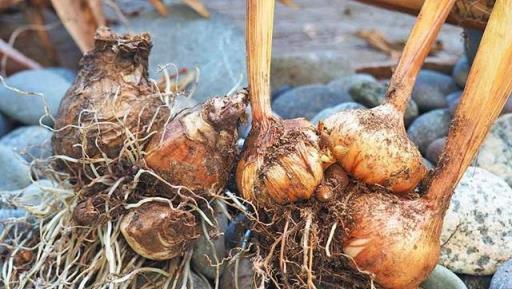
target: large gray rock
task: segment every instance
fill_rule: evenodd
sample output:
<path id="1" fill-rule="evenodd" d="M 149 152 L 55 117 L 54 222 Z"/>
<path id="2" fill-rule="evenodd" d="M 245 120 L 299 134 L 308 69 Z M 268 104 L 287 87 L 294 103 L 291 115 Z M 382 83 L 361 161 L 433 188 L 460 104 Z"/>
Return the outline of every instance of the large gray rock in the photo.
<path id="1" fill-rule="evenodd" d="M 0 114 L 0 137 L 1 137 L 7 133 L 10 129 L 11 125 L 8 119 L 1 113 Z"/>
<path id="2" fill-rule="evenodd" d="M 136 32 L 149 32 L 152 38 L 153 48 L 150 57 L 150 76 L 159 79 L 158 66 L 172 63 L 180 67 L 192 68 L 197 67 L 200 71 L 200 77 L 193 97 L 200 102 L 212 96 L 219 95 L 224 95 L 238 85 L 245 85 L 246 81 L 245 48 L 245 42 L 244 33 L 226 18 L 213 12 L 208 19 L 203 18 L 186 6 L 180 5 L 174 5 L 169 9 L 171 14 L 167 17 L 161 17 L 153 10 L 143 12 L 137 17 L 130 20 L 130 30 Z M 117 31 L 126 32 L 126 28 L 120 26 Z M 169 67 L 169 72 L 173 73 L 174 68 Z"/>
<path id="3" fill-rule="evenodd" d="M 51 142 L 52 132 L 47 129 L 40 126 L 22 126 L 12 131 L 0 139 L 0 144 L 4 145 L 12 149 L 24 158 L 28 163 L 36 159 L 45 159 L 52 155 L 52 149 Z"/>
<path id="4" fill-rule="evenodd" d="M 340 91 L 349 92 L 350 88 L 359 84 L 366 82 L 377 82 L 377 81 L 372 75 L 368 74 L 360 73 L 362 74 L 352 74 L 341 77 L 333 80 L 328 83 L 327 86 L 331 89 L 335 91 Z"/>
<path id="5" fill-rule="evenodd" d="M 203 232 L 202 236 L 195 242 L 191 262 L 192 262 L 192 266 L 196 272 L 200 273 L 209 278 L 214 280 L 217 276 L 217 273 L 221 276 L 225 266 L 224 260 L 226 253 L 224 232 L 226 229 L 228 224 L 228 220 L 220 206 L 224 206 L 221 202 L 216 202 L 213 206 L 215 216 L 214 218 L 210 217 L 212 221 L 216 222 L 216 230 L 217 235 L 210 238 L 210 242 L 205 236 Z M 205 223 L 206 228 L 212 228 L 207 224 Z"/>
<path id="6" fill-rule="evenodd" d="M 505 289 L 512 288 L 512 259 L 511 259 L 499 267 L 492 279 L 491 284 L 489 289 Z"/>
<path id="7" fill-rule="evenodd" d="M 429 276 L 420 286 L 421 288 L 426 289 L 468 289 L 459 277 L 448 269 L 440 265 L 437 265 Z"/>
<path id="8" fill-rule="evenodd" d="M 77 73 L 74 71 L 70 69 L 62 67 L 47 67 L 45 69 L 54 73 L 57 74 L 65 79 L 70 82 L 72 82 L 75 80 Z"/>
<path id="9" fill-rule="evenodd" d="M 407 131 L 408 135 L 412 142 L 416 144 L 421 152 L 425 155 L 428 147 L 434 140 L 447 136 L 451 120 L 451 116 L 448 110 L 444 109 L 437 109 L 424 114 L 415 119 L 413 123 L 410 126 Z"/>
<path id="10" fill-rule="evenodd" d="M 469 62 L 472 63 L 476 55 L 481 39 L 483 35 L 483 31 L 481 30 L 468 28 L 464 28 L 464 32 L 466 36 L 465 38 L 464 36 L 464 45 L 466 54 L 468 57 Z"/>
<path id="11" fill-rule="evenodd" d="M 301 85 L 317 83 L 326 83 L 332 80 L 343 76 L 352 73 L 352 68 L 346 58 L 335 53 L 323 52 L 317 52 L 313 53 L 305 53 L 285 54 L 273 55 L 272 59 L 271 76 L 271 87 L 274 89 L 286 84 L 291 85 Z"/>
<path id="12" fill-rule="evenodd" d="M 10 148 L 0 144 L 0 190 L 12 190 L 21 189 L 29 185 L 31 181 L 30 173 L 30 169 L 26 162 L 17 154 L 13 152 Z"/>
<path id="13" fill-rule="evenodd" d="M 334 114 L 341 111 L 359 109 L 363 109 L 366 107 L 356 102 L 346 102 L 344 103 L 343 103 L 333 107 L 327 108 L 321 111 L 311 119 L 311 124 L 316 125 L 321 121 Z"/>
<path id="14" fill-rule="evenodd" d="M 459 90 L 454 80 L 449 76 L 435 71 L 427 70 L 422 70 L 418 75 L 413 91 L 412 96 L 413 99 L 416 103 L 420 111 L 424 112 L 435 109 L 448 107 L 446 96 L 452 92 Z"/>
<path id="15" fill-rule="evenodd" d="M 486 275 L 493 274 L 499 265 L 512 258 L 512 209 L 512 188 L 500 178 L 482 168 L 470 167 L 466 172 L 456 188 L 447 213 L 445 217 L 441 238 L 441 250 L 440 263 L 454 272 L 475 275 Z"/>
<path id="16" fill-rule="evenodd" d="M 351 101 L 350 96 L 344 92 L 335 92 L 329 89 L 326 85 L 314 84 L 312 85 L 300 86 L 286 92 L 277 98 L 272 104 L 273 111 L 282 117 L 288 119 L 300 117 L 304 117 L 311 119 L 322 110 L 326 108 L 331 107 L 344 102 Z"/>
<path id="17" fill-rule="evenodd" d="M 227 266 L 225 271 L 220 281 L 220 288 L 225 289 L 256 289 L 255 276 L 253 267 L 253 263 L 248 256 L 242 255 L 237 263 L 235 260 L 231 260 Z M 238 278 L 235 277 L 238 276 Z"/>
<path id="18" fill-rule="evenodd" d="M 47 107 L 49 112 L 52 116 L 56 116 L 59 105 L 62 98 L 72 83 L 59 75 L 49 70 L 43 69 L 27 70 L 14 74 L 6 79 L 6 83 L 10 86 L 29 93 L 39 93 L 45 96 L 35 95 L 26 95 L 9 89 L 0 85 L 0 110 L 11 118 L 25 124 L 34 125 L 39 124 L 39 120 L 45 113 L 45 107 Z M 48 116 L 43 119 L 45 124 L 51 124 L 51 120 Z"/>
<path id="19" fill-rule="evenodd" d="M 212 288 L 208 280 L 203 276 L 197 274 L 192 271 L 189 273 L 191 274 L 191 278 L 189 280 L 189 286 L 185 287 L 187 288 L 202 289 L 210 289 Z"/>
<path id="20" fill-rule="evenodd" d="M 452 76 L 456 83 L 459 87 L 464 88 L 464 87 L 466 83 L 470 68 L 470 65 L 468 60 L 466 56 L 464 54 L 457 62 L 454 67 L 452 72 Z"/>
<path id="21" fill-rule="evenodd" d="M 512 186 L 512 114 L 507 114 L 500 117 L 493 126 L 489 134 L 481 147 L 476 159 L 476 165 L 485 169 L 504 179 L 508 184 Z"/>
<path id="22" fill-rule="evenodd" d="M 447 137 L 444 137 L 433 141 L 428 147 L 426 153 L 426 158 L 430 161 L 435 164 L 437 164 L 443 151 L 444 151 L 445 145 L 446 145 Z"/>
<path id="23" fill-rule="evenodd" d="M 238 248 L 242 246 L 242 244 L 245 234 L 249 228 L 250 224 L 249 220 L 245 214 L 242 213 L 237 215 L 227 227 L 224 233 L 226 249 Z"/>
<path id="24" fill-rule="evenodd" d="M 447 96 L 446 98 L 448 105 L 448 109 L 452 115 L 454 114 L 457 108 L 460 101 L 461 95 L 462 95 L 462 91 L 455 91 Z"/>
<path id="25" fill-rule="evenodd" d="M 361 82 L 354 85 L 349 89 L 350 94 L 355 101 L 362 104 L 368 108 L 372 108 L 382 104 L 386 101 L 387 86 L 384 84 L 372 81 L 366 82 Z M 406 110 L 404 114 L 404 121 L 407 126 L 418 116 L 419 110 L 414 100 L 410 100 L 407 105 Z"/>

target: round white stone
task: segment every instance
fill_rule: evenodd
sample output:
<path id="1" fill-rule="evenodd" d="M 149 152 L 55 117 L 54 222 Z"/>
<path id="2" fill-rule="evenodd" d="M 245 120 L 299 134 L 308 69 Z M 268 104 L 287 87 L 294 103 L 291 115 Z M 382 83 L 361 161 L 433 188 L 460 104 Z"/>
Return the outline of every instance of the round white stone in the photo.
<path id="1" fill-rule="evenodd" d="M 499 177 L 481 168 L 471 166 L 466 172 L 456 188 L 448 211 L 446 215 L 441 238 L 441 252 L 440 263 L 455 272 L 476 275 L 486 275 L 493 274 L 498 266 L 512 257 L 512 188 Z"/>
<path id="2" fill-rule="evenodd" d="M 496 121 L 481 148 L 476 160 L 477 166 L 481 167 L 501 177 L 512 187 L 512 113 L 501 116 L 497 121 Z"/>

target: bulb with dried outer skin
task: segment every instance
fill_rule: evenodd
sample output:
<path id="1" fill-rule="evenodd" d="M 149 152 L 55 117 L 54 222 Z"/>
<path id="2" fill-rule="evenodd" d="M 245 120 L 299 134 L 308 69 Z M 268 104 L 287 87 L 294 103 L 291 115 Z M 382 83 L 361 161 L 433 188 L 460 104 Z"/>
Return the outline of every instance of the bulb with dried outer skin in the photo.
<path id="1" fill-rule="evenodd" d="M 95 37 L 95 48 L 83 56 L 77 78 L 62 100 L 60 106 L 55 126 L 56 130 L 52 142 L 55 154 L 68 156 L 79 160 L 84 159 L 103 159 L 107 157 L 113 159 L 118 158 L 128 136 L 127 132 L 136 137 L 141 137 L 154 117 L 157 109 L 161 102 L 157 95 L 153 93 L 148 77 L 148 57 L 152 46 L 149 34 L 145 33 L 137 35 L 117 35 L 106 28 L 99 28 Z M 79 171 L 75 166 L 70 172 L 77 175 Z M 69 163 L 63 168 L 72 168 L 73 164 Z"/>
<path id="2" fill-rule="evenodd" d="M 344 252 L 353 259 L 359 270 L 371 273 L 374 280 L 385 288 L 392 289 L 415 289 L 430 273 L 438 262 L 440 247 L 439 240 L 443 217 L 443 213 L 439 210 L 435 210 L 432 205 L 423 198 L 412 200 L 403 199 L 397 196 L 380 192 L 374 193 L 361 193 L 351 202 L 352 210 L 351 218 L 352 228 L 344 238 L 343 242 Z"/>
<path id="3" fill-rule="evenodd" d="M 310 199 L 323 177 L 323 154 L 319 146 L 319 139 L 314 129 L 310 123 L 303 119 L 283 120 L 272 115 L 270 91 L 270 70 L 274 6 L 276 1 L 270 0 L 266 1 L 250 0 L 247 3 L 246 41 L 248 78 L 252 115 L 252 128 L 249 136 L 244 145 L 244 150 L 236 170 L 236 179 L 238 188 L 244 198 L 254 203 L 258 206 L 268 206 Z"/>
<path id="4" fill-rule="evenodd" d="M 130 211 L 122 218 L 120 226 L 123 236 L 133 250 L 138 254 L 146 258 L 153 260 L 167 260 L 184 254 L 193 244 L 194 240 L 199 237 L 199 228 L 195 216 L 189 212 L 170 207 L 168 203 L 151 202 L 142 205 Z"/>
<path id="5" fill-rule="evenodd" d="M 201 106 L 190 111 L 186 111 L 178 115 L 156 134 L 151 140 L 147 148 L 148 154 L 145 159 L 148 166 L 173 185 L 184 186 L 196 192 L 216 191 L 224 186 L 234 165 L 236 154 L 236 141 L 238 137 L 237 129 L 241 120 L 245 115 L 245 111 L 247 104 L 247 90 L 241 90 L 230 96 L 224 97 L 215 97 L 209 100 Z"/>
<path id="6" fill-rule="evenodd" d="M 357 110 L 340 112 L 326 119 L 320 127 L 327 141 L 325 142 L 332 152 L 338 163 L 350 174 L 359 180 L 369 184 L 376 184 L 381 185 L 397 193 L 404 193 L 413 190 L 426 175 L 427 170 L 423 164 L 421 155 L 417 148 L 408 138 L 405 131 L 402 115 L 391 105 L 387 104 L 368 110 Z"/>
<path id="7" fill-rule="evenodd" d="M 414 189 L 425 176 L 427 171 L 421 160 L 421 154 L 407 136 L 401 114 L 391 105 L 382 105 L 369 110 L 357 110 L 340 112 L 326 119 L 321 127 L 322 131 L 327 138 L 327 143 L 337 161 L 345 170 L 358 179 L 369 184 L 378 184 L 398 193 L 408 192 Z"/>
<path id="8" fill-rule="evenodd" d="M 276 203 L 283 204 L 311 198 L 316 188 L 321 182 L 323 178 L 323 169 L 324 161 L 328 161 L 329 157 L 320 150 L 318 143 L 319 139 L 310 123 L 302 119 L 284 120 L 273 118 L 262 123 L 254 123 L 250 134 L 244 145 L 244 151 L 237 168 L 237 185 L 244 198 L 250 201 L 265 205 Z"/>
<path id="9" fill-rule="evenodd" d="M 369 110 L 361 110 L 341 112 L 328 118 L 324 124 L 325 131 L 330 143 L 330 147 L 337 160 L 349 174 L 366 183 L 381 185 L 397 193 L 406 193 L 415 189 L 419 183 L 425 176 L 427 171 L 423 164 L 419 151 L 406 135 L 403 118 L 406 107 L 412 93 L 416 77 L 455 1 L 456 0 L 428 0 L 423 3 L 421 11 L 413 28 L 392 78 L 387 92 L 385 104 Z"/>

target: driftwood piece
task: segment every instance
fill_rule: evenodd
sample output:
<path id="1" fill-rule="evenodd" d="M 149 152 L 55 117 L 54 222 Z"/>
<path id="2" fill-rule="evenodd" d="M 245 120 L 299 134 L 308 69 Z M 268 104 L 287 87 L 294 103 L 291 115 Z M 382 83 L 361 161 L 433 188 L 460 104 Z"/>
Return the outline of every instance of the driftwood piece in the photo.
<path id="1" fill-rule="evenodd" d="M 5 56 L 21 65 L 27 68 L 33 69 L 37 69 L 42 67 L 40 64 L 33 60 L 29 58 L 17 50 L 1 39 L 0 40 L 0 54 L 2 57 L 6 57 Z"/>
<path id="2" fill-rule="evenodd" d="M 43 13 L 46 4 L 41 1 L 34 1 L 24 9 L 25 17 L 30 24 L 36 27 L 45 27 L 45 21 Z M 39 41 L 46 53 L 46 56 L 52 65 L 58 66 L 58 61 L 57 52 L 55 46 L 51 42 L 49 34 L 47 29 L 36 29 L 35 32 L 37 36 Z"/>
<path id="3" fill-rule="evenodd" d="M 210 14 L 208 10 L 200 0 L 183 0 L 184 3 L 190 7 L 195 11 L 201 16 L 207 18 L 208 18 Z"/>
<path id="4" fill-rule="evenodd" d="M 371 75 L 378 79 L 389 79 L 392 77 L 393 73 L 396 68 L 397 62 L 393 60 L 377 62 L 354 67 L 355 72 L 360 73 L 366 73 Z M 423 64 L 422 69 L 426 69 L 438 71 L 449 75 L 452 71 L 454 66 L 458 59 L 458 57 L 450 57 L 442 58 L 432 57 L 428 57 Z"/>
<path id="5" fill-rule="evenodd" d="M 22 2 L 22 0 L 0 0 L 0 10 L 9 8 L 18 4 Z"/>
<path id="6" fill-rule="evenodd" d="M 97 11 L 91 9 L 88 2 L 81 0 L 51 0 L 52 4 L 63 24 L 66 28 L 82 52 L 84 53 L 94 48 L 94 37 L 96 29 L 99 26 L 95 19 L 101 19 L 101 16 L 97 16 Z"/>
<path id="7" fill-rule="evenodd" d="M 150 3 L 160 16 L 166 16 L 170 13 L 169 12 L 167 8 L 164 3 L 160 0 L 149 0 Z"/>
<path id="8" fill-rule="evenodd" d="M 479 29 L 484 29 L 488 20 L 494 4 L 495 0 L 458 0 L 454 6 L 447 20 L 449 23 L 461 26 Z M 377 6 L 384 8 L 403 12 L 415 15 L 417 15 L 423 4 L 424 0 L 355 0 L 357 1 Z"/>

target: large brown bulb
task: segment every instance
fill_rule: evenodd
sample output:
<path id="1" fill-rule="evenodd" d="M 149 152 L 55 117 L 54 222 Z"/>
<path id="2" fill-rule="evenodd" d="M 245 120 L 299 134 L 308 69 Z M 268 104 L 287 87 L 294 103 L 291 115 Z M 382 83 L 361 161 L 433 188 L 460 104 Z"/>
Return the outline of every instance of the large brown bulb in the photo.
<path id="1" fill-rule="evenodd" d="M 357 179 L 366 183 L 381 185 L 397 193 L 404 193 L 412 191 L 425 176 L 428 171 L 423 164 L 421 155 L 417 148 L 407 137 L 404 126 L 402 116 L 392 105 L 387 104 L 371 109 L 346 111 L 340 112 L 326 119 L 320 127 L 327 140 L 328 145 L 337 161 L 346 171 Z"/>
<path id="2" fill-rule="evenodd" d="M 142 138 L 154 116 L 158 106 L 162 104 L 157 94 L 154 94 L 148 79 L 148 57 L 152 46 L 149 34 L 145 33 L 137 35 L 117 35 L 106 28 L 99 28 L 95 37 L 95 48 L 83 56 L 77 78 L 62 100 L 56 120 L 55 131 L 52 141 L 53 148 L 56 155 L 62 155 L 76 159 L 79 162 L 68 162 L 63 168 L 75 176 L 80 175 L 85 162 L 100 164 L 108 163 L 107 159 L 119 159 L 129 135 L 134 138 Z"/>
<path id="3" fill-rule="evenodd" d="M 163 178 L 174 185 L 183 186 L 196 192 L 216 192 L 224 186 L 234 165 L 237 154 L 236 143 L 238 136 L 238 126 L 245 113 L 248 99 L 246 90 L 241 90 L 230 96 L 212 98 L 201 106 L 179 114 L 157 133 L 152 138 L 146 150 L 148 154 L 145 158 L 147 165 Z"/>
<path id="4" fill-rule="evenodd" d="M 311 198 L 315 190 L 323 178 L 323 164 L 328 157 L 324 156 L 318 145 L 319 139 L 311 124 L 303 119 L 284 120 L 273 118 L 262 122 L 253 122 L 253 127 L 249 136 L 244 145 L 244 151 L 237 167 L 236 177 L 238 187 L 245 199 L 263 206 L 277 203 L 283 204 Z"/>
<path id="5" fill-rule="evenodd" d="M 370 273 L 377 283 L 388 289 L 416 289 L 419 285 L 430 273 L 438 262 L 440 247 L 439 239 L 443 216 L 443 212 L 436 210 L 432 210 L 432 206 L 424 199 L 408 200 L 389 194 L 377 193 L 356 193 L 352 203 L 350 219 L 353 228 L 344 237 L 343 247 L 345 253 L 352 258 L 359 270 Z"/>
<path id="6" fill-rule="evenodd" d="M 181 255 L 191 248 L 194 242 L 199 236 L 199 228 L 194 215 L 189 212 L 170 207 L 169 204 L 157 202 L 149 202 L 129 211 L 122 219 L 120 225 L 121 231 L 125 239 L 133 250 L 138 254 L 146 258 L 153 260 L 167 260 Z"/>

